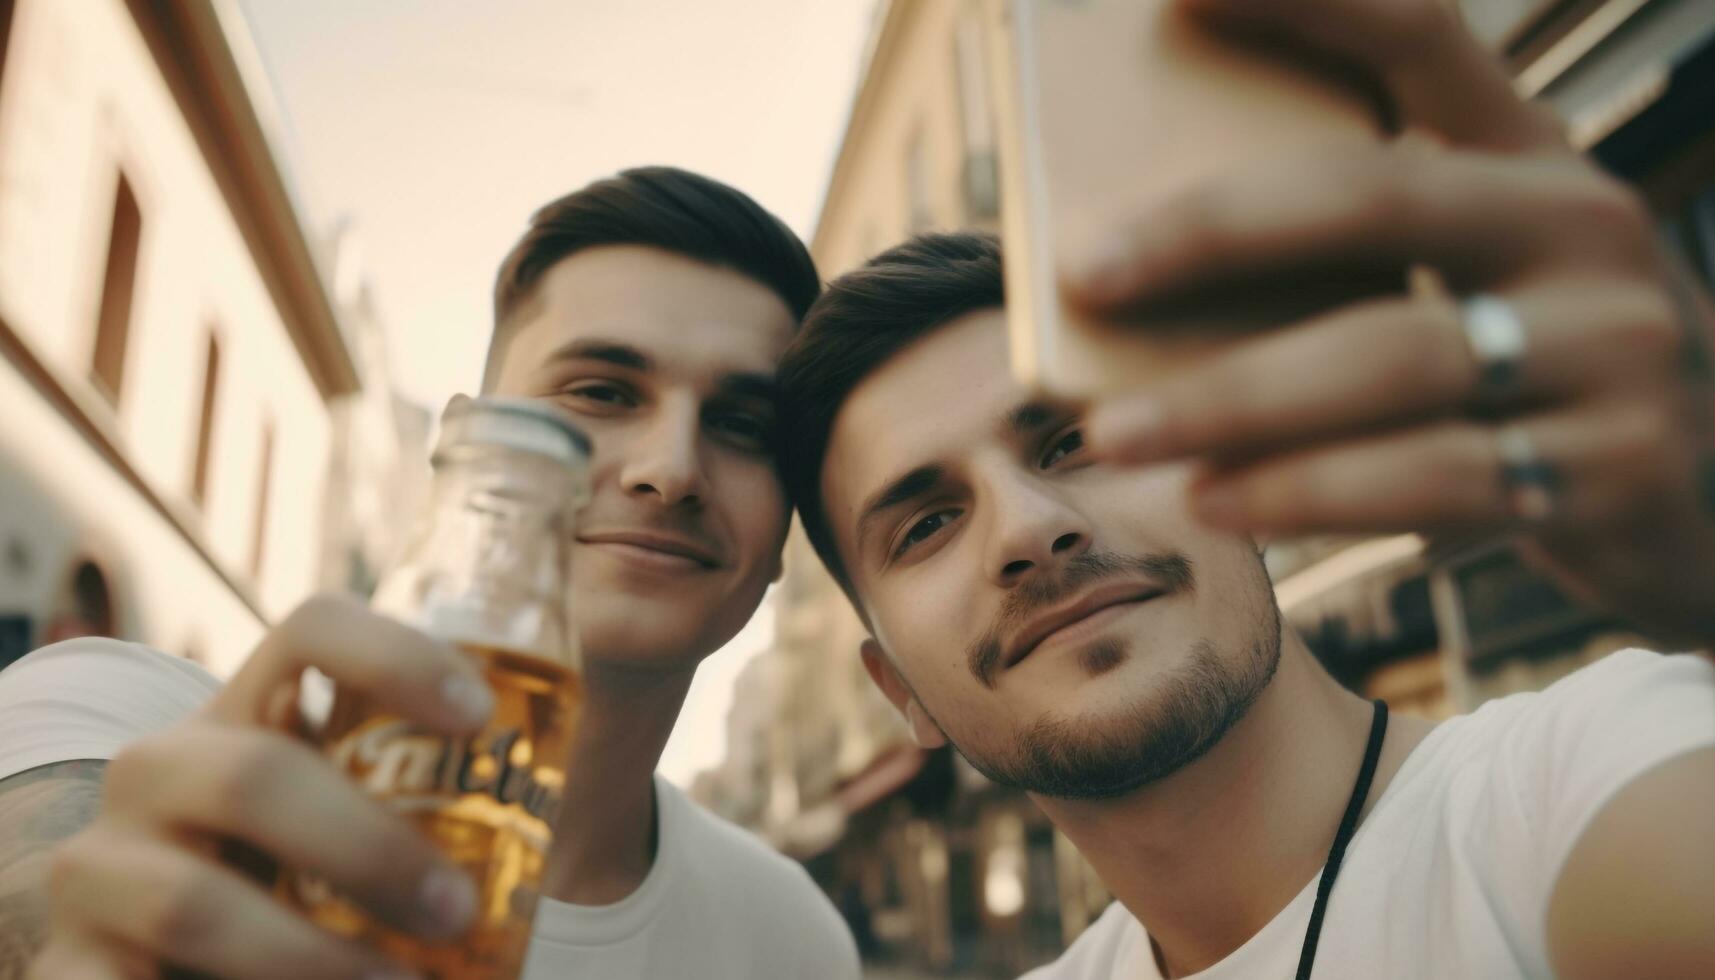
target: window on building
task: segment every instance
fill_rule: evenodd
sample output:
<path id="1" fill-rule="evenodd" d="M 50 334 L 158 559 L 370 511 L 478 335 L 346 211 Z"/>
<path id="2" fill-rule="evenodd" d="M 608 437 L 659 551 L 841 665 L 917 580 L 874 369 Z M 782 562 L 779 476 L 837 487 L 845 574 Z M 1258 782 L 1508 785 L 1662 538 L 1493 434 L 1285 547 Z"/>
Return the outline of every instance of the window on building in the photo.
<path id="1" fill-rule="evenodd" d="M 274 450 L 275 434 L 272 420 L 265 420 L 260 443 L 259 471 L 251 553 L 251 580 L 259 579 L 263 566 L 270 500 Z"/>
<path id="2" fill-rule="evenodd" d="M 968 10 L 958 24 L 954 37 L 954 61 L 964 143 L 963 192 L 967 220 L 971 222 L 991 221 L 999 214 L 998 176 L 995 143 L 995 122 L 990 95 L 990 79 L 983 27 L 975 11 Z"/>
<path id="3" fill-rule="evenodd" d="M 118 622 L 113 597 L 105 574 L 94 561 L 85 559 L 76 564 L 55 600 L 53 610 L 45 627 L 42 643 L 49 644 L 79 637 L 102 636 L 117 637 Z"/>
<path id="4" fill-rule="evenodd" d="M 130 326 L 141 230 L 141 215 L 129 182 L 121 172 L 116 193 L 102 289 L 99 300 L 95 342 L 90 373 L 98 388 L 112 402 L 117 404 L 122 388 L 124 364 Z"/>
<path id="5" fill-rule="evenodd" d="M 194 462 L 191 485 L 191 496 L 200 506 L 206 499 L 212 442 L 212 430 L 218 386 L 220 361 L 220 344 L 215 331 L 209 330 L 205 354 L 205 366 Z"/>

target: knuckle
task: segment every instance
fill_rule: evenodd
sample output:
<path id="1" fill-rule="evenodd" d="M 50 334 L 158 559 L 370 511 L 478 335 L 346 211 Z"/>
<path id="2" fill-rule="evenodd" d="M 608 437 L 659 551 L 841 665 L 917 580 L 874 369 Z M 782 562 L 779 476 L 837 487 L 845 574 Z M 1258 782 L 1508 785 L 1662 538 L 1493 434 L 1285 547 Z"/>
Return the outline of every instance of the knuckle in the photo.
<path id="1" fill-rule="evenodd" d="M 131 797 L 130 790 L 134 784 L 147 781 L 147 774 L 153 767 L 154 756 L 153 747 L 154 739 L 144 738 L 124 746 L 116 753 L 107 765 L 103 781 L 103 798 L 108 804 L 118 806 Z"/>
<path id="2" fill-rule="evenodd" d="M 349 614 L 358 605 L 353 598 L 334 593 L 323 592 L 312 596 L 301 603 L 280 623 L 276 630 L 277 634 L 291 646 L 302 642 L 313 634 L 318 625 Z"/>
<path id="3" fill-rule="evenodd" d="M 1426 340 L 1396 365 L 1400 373 L 1394 380 L 1402 384 L 1411 384 L 1414 377 L 1426 377 L 1432 380 L 1432 385 L 1443 398 L 1464 398 L 1476 383 L 1478 367 L 1472 355 L 1457 308 L 1445 302 L 1419 302 L 1415 311 L 1419 320 L 1417 333 Z"/>
<path id="4" fill-rule="evenodd" d="M 218 925 L 220 904 L 212 898 L 212 890 L 201 874 L 188 870 L 182 870 L 164 876 L 151 889 L 138 914 L 138 929 L 158 948 L 177 952 L 199 947 Z"/>
<path id="5" fill-rule="evenodd" d="M 1601 513 L 1614 514 L 1626 512 L 1676 485 L 1682 476 L 1682 464 L 1686 457 L 1682 447 L 1681 416 L 1669 405 L 1655 399 L 1642 401 L 1608 412 L 1608 419 L 1592 419 L 1586 424 L 1597 428 L 1596 445 L 1579 466 L 1589 474 L 1577 481 L 1589 489 Z"/>
<path id="6" fill-rule="evenodd" d="M 1618 244 L 1630 248 L 1650 239 L 1653 226 L 1648 207 L 1641 195 L 1625 183 L 1579 164 L 1580 175 L 1574 182 L 1562 206 L 1566 215 L 1575 225 L 1614 239 Z"/>
<path id="7" fill-rule="evenodd" d="M 350 884 L 362 888 L 393 906 L 396 913 L 409 914 L 416 910 L 416 885 L 440 862 L 433 846 L 396 817 L 371 834 L 364 861 L 349 871 L 355 878 Z"/>
<path id="8" fill-rule="evenodd" d="M 171 731 L 139 739 L 124 746 L 116 753 L 105 768 L 102 781 L 103 806 L 123 810 L 139 799 L 144 799 L 157 782 L 157 775 L 163 762 L 169 761 L 172 757 L 170 746 L 174 740 Z"/>
<path id="9" fill-rule="evenodd" d="M 91 870 L 99 869 L 101 861 L 96 844 L 97 837 L 95 831 L 87 830 L 65 840 L 49 852 L 46 879 L 46 883 L 50 900 L 57 904 L 62 904 Z"/>
<path id="10" fill-rule="evenodd" d="M 1445 40 L 1449 34 L 1463 32 L 1462 24 L 1452 9 L 1452 5 L 1441 0 L 1390 0 L 1378 5 L 1374 43 L 1381 49 L 1377 52 L 1398 59 L 1420 53 Z"/>
<path id="11" fill-rule="evenodd" d="M 1261 471 L 1241 485 L 1241 497 L 1245 502 L 1245 510 L 1257 518 L 1274 526 L 1292 527 L 1311 519 L 1316 506 L 1325 500 L 1326 482 L 1321 475 L 1321 467 L 1306 459 Z"/>
<path id="12" fill-rule="evenodd" d="M 1164 211 L 1165 224 L 1173 230 L 1176 248 L 1188 264 L 1197 265 L 1211 260 L 1224 253 L 1233 236 L 1233 219 L 1224 203 L 1224 196 L 1218 184 L 1205 181 L 1178 193 Z"/>
<path id="13" fill-rule="evenodd" d="M 1575 293 L 1576 312 L 1568 307 L 1570 316 L 1583 317 L 1590 325 L 1578 350 L 1587 384 L 1603 389 L 1628 388 L 1645 378 L 1654 383 L 1664 374 L 1676 369 L 1683 341 L 1676 308 L 1665 292 L 1653 285 L 1609 284 L 1602 288 Z"/>
<path id="14" fill-rule="evenodd" d="M 1617 321 L 1623 332 L 1623 340 L 1630 346 L 1636 347 L 1649 354 L 1658 356 L 1675 354 L 1679 348 L 1681 337 L 1678 321 L 1679 314 L 1672 300 L 1659 288 L 1631 290 L 1620 297 L 1623 307 Z"/>
<path id="15" fill-rule="evenodd" d="M 1235 382 L 1244 372 L 1231 366 L 1210 367 L 1195 386 L 1171 389 L 1161 398 L 1151 437 L 1163 451 L 1173 454 L 1202 451 L 1220 440 L 1238 435 L 1247 414 L 1246 389 Z M 1210 391 L 1222 392 L 1224 397 L 1211 399 L 1200 395 Z"/>
<path id="16" fill-rule="evenodd" d="M 1372 321 L 1376 328 L 1399 326 L 1395 337 L 1376 343 L 1373 328 L 1365 338 L 1352 329 L 1350 339 L 1341 338 L 1353 366 L 1361 366 L 1364 377 L 1359 389 L 1366 398 L 1378 404 L 1390 404 L 1399 400 L 1402 395 L 1425 387 L 1425 382 L 1444 382 L 1447 374 L 1464 366 L 1452 356 L 1448 335 L 1459 337 L 1458 326 L 1448 327 L 1444 315 L 1427 309 L 1425 303 L 1413 301 L 1399 313 L 1391 309 L 1375 315 Z M 1305 364 L 1306 371 L 1317 372 L 1323 365 Z"/>
<path id="17" fill-rule="evenodd" d="M 1398 226 L 1419 225 L 1424 215 L 1424 197 L 1429 190 L 1444 181 L 1437 155 L 1424 148 L 1402 145 L 1385 154 L 1385 162 L 1359 164 L 1355 159 L 1342 176 L 1347 186 L 1360 188 L 1363 196 L 1362 220 L 1385 222 Z"/>
<path id="18" fill-rule="evenodd" d="M 272 795 L 271 790 L 283 772 L 297 761 L 291 744 L 281 737 L 266 733 L 247 732 L 234 741 L 211 773 L 211 787 L 220 806 L 241 823 L 252 823 L 266 814 Z"/>
<path id="19" fill-rule="evenodd" d="M 1547 104 L 1536 100 L 1525 100 L 1520 103 L 1521 113 L 1531 121 L 1531 125 L 1547 137 L 1552 138 L 1552 143 L 1545 148 L 1552 152 L 1561 153 L 1574 152 L 1570 127 L 1566 118 Z"/>
<path id="20" fill-rule="evenodd" d="M 1675 459 L 1680 458 L 1679 444 L 1682 438 L 1681 425 L 1681 414 L 1671 406 L 1659 400 L 1652 400 L 1631 413 L 1628 435 L 1630 444 L 1643 449 L 1659 463 L 1664 459 L 1663 450 Z M 1656 472 L 1657 467 L 1650 467 L 1648 472 Z"/>
<path id="21" fill-rule="evenodd" d="M 67 980 L 78 976 L 83 967 L 77 955 L 69 949 L 57 932 L 52 934 L 34 959 L 30 960 L 23 976 L 24 980 Z"/>

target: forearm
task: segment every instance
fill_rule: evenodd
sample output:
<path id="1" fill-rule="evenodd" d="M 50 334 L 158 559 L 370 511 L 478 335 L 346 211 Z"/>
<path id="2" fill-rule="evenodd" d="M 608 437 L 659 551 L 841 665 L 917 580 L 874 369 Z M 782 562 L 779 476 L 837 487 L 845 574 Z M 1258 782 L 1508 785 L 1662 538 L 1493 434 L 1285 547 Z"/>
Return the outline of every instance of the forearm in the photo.
<path id="1" fill-rule="evenodd" d="M 0 780 L 0 924 L 0 980 L 19 980 L 45 938 L 48 900 L 47 889 L 51 850 L 60 842 L 87 826 L 99 810 L 104 761 L 79 760 L 43 766 Z"/>

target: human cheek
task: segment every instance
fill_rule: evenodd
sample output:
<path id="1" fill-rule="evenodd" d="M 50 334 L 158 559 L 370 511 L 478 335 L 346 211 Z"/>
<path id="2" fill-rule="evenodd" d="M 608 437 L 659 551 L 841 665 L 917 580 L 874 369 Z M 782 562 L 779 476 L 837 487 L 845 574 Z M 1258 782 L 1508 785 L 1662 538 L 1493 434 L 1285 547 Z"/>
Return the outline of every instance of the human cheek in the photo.
<path id="1" fill-rule="evenodd" d="M 625 447 L 634 441 L 626 438 L 622 420 L 580 420 L 578 428 L 589 439 L 591 448 L 589 473 L 591 498 L 622 489 L 618 476 L 623 470 L 627 462 Z"/>
<path id="2" fill-rule="evenodd" d="M 927 576 L 900 575 L 897 582 L 889 583 L 891 614 L 887 633 L 900 641 L 895 648 L 905 652 L 901 659 L 911 673 L 922 677 L 924 686 L 941 693 L 951 691 L 963 679 L 972 680 L 964 665 L 970 640 L 966 633 L 962 611 L 970 605 L 958 599 Z"/>
<path id="3" fill-rule="evenodd" d="M 782 486 L 772 466 L 738 465 L 721 468 L 713 474 L 713 495 L 725 524 L 734 536 L 734 546 L 748 565 L 761 562 L 780 551 L 789 529 L 790 515 Z"/>

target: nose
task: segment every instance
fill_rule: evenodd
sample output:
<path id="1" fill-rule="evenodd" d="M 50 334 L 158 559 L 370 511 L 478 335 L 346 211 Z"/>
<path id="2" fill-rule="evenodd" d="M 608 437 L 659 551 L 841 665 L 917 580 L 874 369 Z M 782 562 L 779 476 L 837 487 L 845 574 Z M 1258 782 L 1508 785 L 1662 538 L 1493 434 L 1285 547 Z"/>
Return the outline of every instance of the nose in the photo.
<path id="1" fill-rule="evenodd" d="M 985 563 L 990 580 L 1003 588 L 1011 589 L 1033 575 L 1056 572 L 1066 562 L 1089 549 L 1092 540 L 1088 520 L 1057 489 L 1032 474 L 1009 471 L 989 481 L 991 520 Z"/>
<path id="2" fill-rule="evenodd" d="M 629 495 L 655 498 L 659 506 L 668 507 L 699 504 L 705 491 L 700 455 L 698 411 L 694 404 L 663 401 L 641 431 L 637 431 L 621 451 L 626 458 L 619 473 L 621 484 Z"/>

